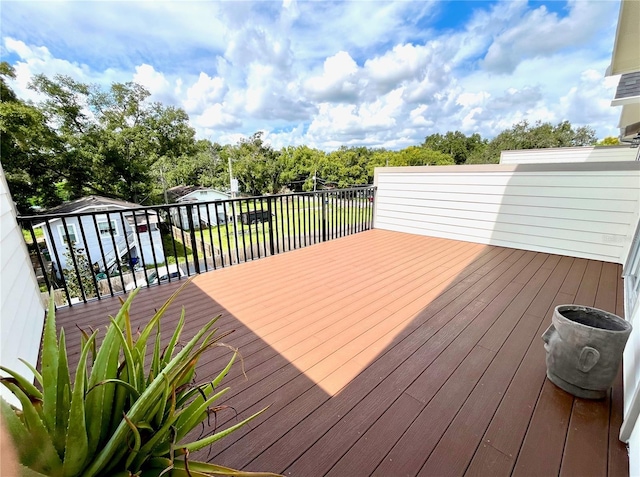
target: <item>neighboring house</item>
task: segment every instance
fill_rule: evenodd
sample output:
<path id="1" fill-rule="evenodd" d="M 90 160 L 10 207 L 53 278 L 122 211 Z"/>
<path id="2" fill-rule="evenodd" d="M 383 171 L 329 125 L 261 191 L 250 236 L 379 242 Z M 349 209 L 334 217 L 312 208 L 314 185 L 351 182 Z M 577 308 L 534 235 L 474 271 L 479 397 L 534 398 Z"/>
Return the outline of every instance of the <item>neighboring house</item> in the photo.
<path id="1" fill-rule="evenodd" d="M 174 224 L 185 230 L 190 230 L 189 213 L 189 209 L 191 212 L 191 218 L 194 228 L 222 225 L 227 223 L 228 217 L 232 215 L 228 205 L 225 207 L 224 201 L 231 199 L 231 195 L 211 188 L 192 186 L 177 186 L 167 190 L 168 197 L 181 207 L 171 208 L 171 217 Z"/>
<path id="2" fill-rule="evenodd" d="M 87 196 L 45 211 L 45 215 L 96 213 L 80 218 L 72 215 L 64 218 L 53 218 L 36 225 L 42 228 L 50 257 L 58 269 L 73 269 L 73 263 L 68 263 L 65 255 L 69 242 L 75 243 L 76 248 L 84 249 L 91 263 L 98 269 L 102 271 L 108 270 L 118 262 L 135 264 L 142 260 L 145 264 L 161 263 L 165 261 L 159 227 L 159 217 L 155 211 L 132 211 L 131 208 L 140 208 L 138 204 L 97 196 Z"/>

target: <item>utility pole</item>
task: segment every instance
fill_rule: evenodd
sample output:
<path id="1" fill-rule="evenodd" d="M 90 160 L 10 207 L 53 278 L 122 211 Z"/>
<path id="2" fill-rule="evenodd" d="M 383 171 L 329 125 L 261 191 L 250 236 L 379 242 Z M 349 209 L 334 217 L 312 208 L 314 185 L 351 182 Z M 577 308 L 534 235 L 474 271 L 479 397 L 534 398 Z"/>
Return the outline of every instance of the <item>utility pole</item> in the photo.
<path id="1" fill-rule="evenodd" d="M 230 187 L 231 197 L 234 198 L 235 198 L 235 193 L 233 190 L 233 182 L 232 165 L 231 158 L 229 155 L 228 160 L 229 175 L 230 181 Z"/>

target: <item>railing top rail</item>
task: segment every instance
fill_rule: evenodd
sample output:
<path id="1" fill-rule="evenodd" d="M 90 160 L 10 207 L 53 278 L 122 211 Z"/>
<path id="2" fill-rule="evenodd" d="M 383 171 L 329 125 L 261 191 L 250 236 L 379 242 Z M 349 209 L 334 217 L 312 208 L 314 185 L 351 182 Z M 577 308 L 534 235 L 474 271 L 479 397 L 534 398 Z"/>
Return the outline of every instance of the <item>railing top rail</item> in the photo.
<path id="1" fill-rule="evenodd" d="M 108 210 L 74 212 L 53 214 L 46 213 L 29 215 L 19 215 L 17 220 L 28 221 L 43 221 L 74 217 L 94 216 L 123 213 L 134 211 L 134 213 L 141 212 L 162 210 L 180 207 L 184 207 L 223 203 L 240 202 L 248 200 L 261 200 L 273 198 L 280 198 L 304 196 L 325 195 L 340 193 L 368 190 L 376 190 L 377 186 L 369 184 L 365 185 L 339 189 L 333 189 L 270 195 L 241 197 L 230 199 L 220 199 L 208 201 L 197 201 L 186 203 L 161 204 L 146 206 L 141 205 L 129 208 L 116 208 Z"/>

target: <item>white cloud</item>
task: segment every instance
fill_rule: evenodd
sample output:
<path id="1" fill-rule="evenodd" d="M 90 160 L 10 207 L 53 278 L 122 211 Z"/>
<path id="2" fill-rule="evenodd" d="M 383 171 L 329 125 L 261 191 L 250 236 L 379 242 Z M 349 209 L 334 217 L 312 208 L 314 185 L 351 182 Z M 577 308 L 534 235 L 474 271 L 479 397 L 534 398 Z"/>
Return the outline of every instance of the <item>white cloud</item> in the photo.
<path id="1" fill-rule="evenodd" d="M 214 103 L 223 99 L 226 89 L 224 78 L 218 77 L 211 77 L 202 71 L 197 80 L 192 86 L 187 89 L 187 96 L 183 104 L 186 111 L 190 114 L 197 114 L 202 112 L 210 103 Z"/>
<path id="2" fill-rule="evenodd" d="M 133 76 L 132 81 L 145 87 L 155 98 L 169 100 L 173 99 L 173 91 L 174 89 L 166 78 L 165 75 L 155 70 L 153 66 L 147 64 L 143 64 L 135 67 L 135 72 Z"/>
<path id="3" fill-rule="evenodd" d="M 595 33 L 600 24 L 599 18 L 606 15 L 613 6 L 612 2 L 602 1 L 581 1 L 573 0 L 568 3 L 569 15 L 563 18 L 558 18 L 557 14 L 549 12 L 545 6 L 541 6 L 533 10 L 528 10 L 519 18 L 511 18 L 503 31 L 496 35 L 484 59 L 484 68 L 500 73 L 511 73 L 523 59 L 541 56 L 547 57 L 565 49 L 583 44 Z"/>
<path id="4" fill-rule="evenodd" d="M 602 76 L 610 58 L 616 19 L 615 5 L 608 1 L 571 0 L 564 11 L 556 14 L 543 6 L 533 7 L 525 0 L 470 4 L 474 10 L 464 23 L 437 29 L 435 12 L 446 12 L 449 5 L 443 2 L 281 2 L 133 2 L 123 14 L 122 4 L 94 2 L 44 3 L 10 2 L 2 8 L 3 54 L 10 57 L 18 77 L 12 84 L 21 97 L 35 99 L 26 86 L 34 74 L 64 74 L 86 83 L 140 82 L 153 94 L 150 99 L 185 108 L 199 136 L 226 143 L 263 129 L 273 145 L 304 144 L 330 150 L 343 144 L 396 147 L 420 143 L 426 135 L 456 129 L 489 137 L 523 119 L 558 122 L 566 119 L 577 125 L 592 124 L 600 136 L 614 134 L 618 111 L 609 106 L 616 84 Z M 30 29 L 18 28 L 29 20 Z"/>
<path id="5" fill-rule="evenodd" d="M 309 78 L 305 83 L 305 87 L 309 95 L 315 99 L 322 101 L 348 102 L 356 99 L 360 91 L 358 77 L 359 67 L 347 51 L 341 51 L 336 54 L 328 58 L 324 61 L 323 70 L 321 75 Z"/>

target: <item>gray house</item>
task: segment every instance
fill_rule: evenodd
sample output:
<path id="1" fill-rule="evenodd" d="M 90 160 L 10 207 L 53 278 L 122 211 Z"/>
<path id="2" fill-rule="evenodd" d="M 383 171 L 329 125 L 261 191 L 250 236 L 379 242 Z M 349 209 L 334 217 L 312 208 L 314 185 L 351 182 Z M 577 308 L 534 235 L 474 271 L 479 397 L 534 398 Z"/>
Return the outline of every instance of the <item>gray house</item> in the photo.
<path id="1" fill-rule="evenodd" d="M 231 199 L 231 195 L 211 188 L 193 186 L 177 186 L 166 190 L 169 196 L 178 206 L 171 209 L 171 217 L 173 224 L 185 230 L 190 230 L 189 213 L 189 209 L 191 212 L 191 218 L 194 228 L 222 225 L 226 224 L 232 214 L 228 204 L 222 202 Z"/>
<path id="2" fill-rule="evenodd" d="M 135 264 L 141 262 L 146 264 L 161 263 L 165 261 L 159 227 L 159 217 L 155 211 L 131 210 L 141 207 L 137 204 L 93 195 L 65 203 L 59 206 L 46 211 L 47 215 L 94 213 L 80 217 L 73 215 L 66 217 L 49 219 L 35 226 L 42 228 L 51 259 L 59 269 L 73 268 L 73 263 L 68 263 L 65 254 L 69 249 L 68 244 L 73 243 L 77 249 L 82 249 L 87 255 L 89 261 L 95 268 L 103 271 L 109 269 L 117 263 Z"/>

